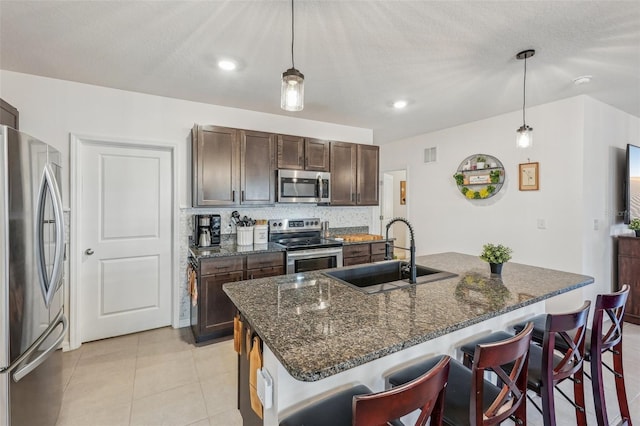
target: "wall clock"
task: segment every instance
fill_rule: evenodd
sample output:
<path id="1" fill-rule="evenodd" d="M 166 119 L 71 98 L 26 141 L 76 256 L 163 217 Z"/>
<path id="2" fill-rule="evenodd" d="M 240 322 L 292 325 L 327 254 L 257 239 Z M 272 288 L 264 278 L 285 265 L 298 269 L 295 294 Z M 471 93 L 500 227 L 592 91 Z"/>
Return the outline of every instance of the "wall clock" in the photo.
<path id="1" fill-rule="evenodd" d="M 525 163 L 519 164 L 519 190 L 523 191 L 534 190 L 539 190 L 539 162 L 534 162 L 532 163 Z"/>

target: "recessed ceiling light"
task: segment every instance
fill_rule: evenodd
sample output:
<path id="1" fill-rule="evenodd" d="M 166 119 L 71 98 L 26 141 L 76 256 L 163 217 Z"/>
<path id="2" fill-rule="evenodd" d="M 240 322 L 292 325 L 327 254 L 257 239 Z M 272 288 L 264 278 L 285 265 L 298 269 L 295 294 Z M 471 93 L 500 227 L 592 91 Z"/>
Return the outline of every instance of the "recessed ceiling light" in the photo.
<path id="1" fill-rule="evenodd" d="M 409 103 L 405 100 L 398 100 L 393 103 L 393 107 L 396 109 L 401 109 L 405 108 L 408 104 Z"/>
<path id="2" fill-rule="evenodd" d="M 580 76 L 573 79 L 574 84 L 576 85 L 580 85 L 590 83 L 592 79 L 592 76 L 590 75 L 583 75 L 585 76 Z"/>
<path id="3" fill-rule="evenodd" d="M 236 69 L 238 64 L 234 61 L 226 59 L 224 59 L 218 61 L 218 67 L 223 70 L 228 71 L 232 71 Z"/>

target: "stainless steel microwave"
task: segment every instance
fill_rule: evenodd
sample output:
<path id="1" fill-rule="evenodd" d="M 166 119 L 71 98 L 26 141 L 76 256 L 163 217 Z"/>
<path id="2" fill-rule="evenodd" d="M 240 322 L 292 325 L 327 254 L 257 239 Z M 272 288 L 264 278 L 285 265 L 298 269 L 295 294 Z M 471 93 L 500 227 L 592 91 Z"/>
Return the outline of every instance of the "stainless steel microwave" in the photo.
<path id="1" fill-rule="evenodd" d="M 277 202 L 282 203 L 330 203 L 330 173 L 324 172 L 279 169 L 277 172 Z"/>

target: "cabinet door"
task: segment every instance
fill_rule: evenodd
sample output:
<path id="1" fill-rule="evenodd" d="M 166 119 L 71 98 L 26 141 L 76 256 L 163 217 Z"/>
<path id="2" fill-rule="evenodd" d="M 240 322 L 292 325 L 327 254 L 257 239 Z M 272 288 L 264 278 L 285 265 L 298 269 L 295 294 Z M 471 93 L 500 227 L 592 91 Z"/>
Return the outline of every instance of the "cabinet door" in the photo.
<path id="1" fill-rule="evenodd" d="M 355 144 L 340 142 L 331 142 L 330 147 L 331 187 L 331 205 L 356 205 L 356 159 L 357 149 Z"/>
<path id="2" fill-rule="evenodd" d="M 273 204 L 275 199 L 275 135 L 261 132 L 246 131 L 242 130 L 241 135 L 241 204 L 250 205 L 258 205 Z"/>
<path id="3" fill-rule="evenodd" d="M 305 141 L 303 137 L 283 135 L 278 135 L 277 150 L 277 164 L 278 168 L 288 169 L 303 170 L 305 161 L 304 154 Z"/>
<path id="4" fill-rule="evenodd" d="M 200 335 L 215 333 L 223 334 L 222 332 L 233 330 L 233 319 L 235 311 L 235 307 L 222 288 L 223 284 L 243 280 L 243 271 L 206 276 L 201 277 L 201 287 L 202 294 L 200 300 Z"/>
<path id="5" fill-rule="evenodd" d="M 329 141 L 307 138 L 305 141 L 305 157 L 304 161 L 305 165 L 305 170 L 320 171 L 330 171 L 329 162 L 330 157 L 329 152 Z"/>
<path id="6" fill-rule="evenodd" d="M 253 269 L 247 270 L 246 277 L 247 280 L 254 279 L 283 275 L 285 274 L 284 267 L 280 266 L 281 267 L 266 267 L 257 269 Z"/>
<path id="7" fill-rule="evenodd" d="M 618 288 L 621 288 L 624 284 L 628 284 L 630 286 L 630 290 L 626 305 L 625 311 L 624 320 L 636 324 L 640 324 L 640 257 L 635 257 L 623 255 L 618 255 Z"/>
<path id="8" fill-rule="evenodd" d="M 253 254 L 247 255 L 246 262 L 246 267 L 248 270 L 253 269 L 258 269 L 270 267 L 285 267 L 285 252 L 272 252 L 268 253 Z"/>
<path id="9" fill-rule="evenodd" d="M 357 205 L 379 205 L 379 147 L 375 145 L 357 145 Z"/>
<path id="10" fill-rule="evenodd" d="M 233 129 L 213 126 L 196 126 L 192 132 L 192 168 L 193 206 L 230 206 L 239 204 L 240 198 L 239 189 L 240 156 L 237 130 Z"/>

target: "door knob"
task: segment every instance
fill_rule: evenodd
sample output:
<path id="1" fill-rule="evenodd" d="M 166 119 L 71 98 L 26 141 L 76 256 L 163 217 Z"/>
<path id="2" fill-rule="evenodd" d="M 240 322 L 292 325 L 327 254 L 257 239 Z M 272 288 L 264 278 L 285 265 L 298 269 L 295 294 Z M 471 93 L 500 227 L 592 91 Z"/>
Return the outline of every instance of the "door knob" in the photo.
<path id="1" fill-rule="evenodd" d="M 93 255 L 94 253 L 94 251 L 90 248 L 89 248 L 85 250 L 85 254 L 88 255 Z"/>

